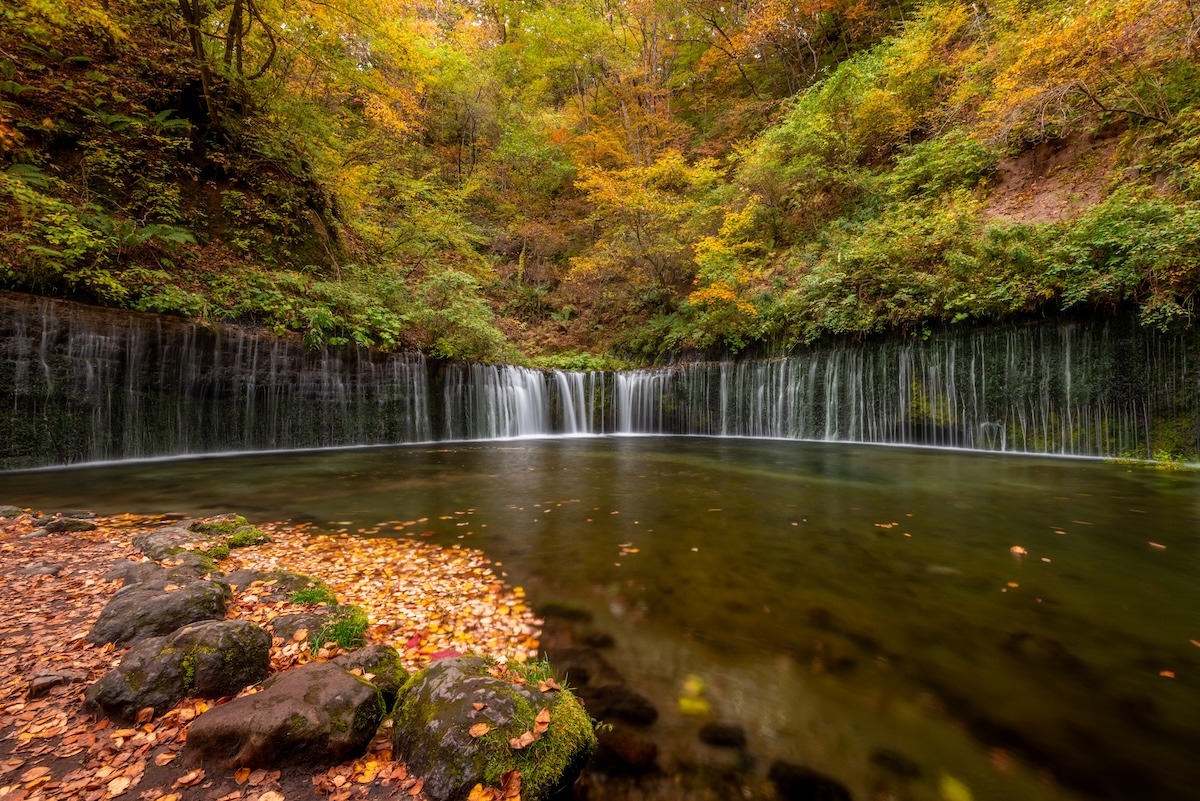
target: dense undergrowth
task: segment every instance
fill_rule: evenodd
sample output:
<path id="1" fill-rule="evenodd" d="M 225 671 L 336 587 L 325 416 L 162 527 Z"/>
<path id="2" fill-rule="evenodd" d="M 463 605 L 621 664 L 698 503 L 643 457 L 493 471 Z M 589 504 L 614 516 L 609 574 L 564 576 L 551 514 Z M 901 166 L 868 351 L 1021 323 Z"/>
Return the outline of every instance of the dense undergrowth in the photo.
<path id="1" fill-rule="evenodd" d="M 801 345 L 830 335 L 923 334 L 934 326 L 1081 310 L 1135 309 L 1144 324 L 1166 329 L 1191 325 L 1200 266 L 1200 30 L 1193 0 L 1069 3 L 1056 0 L 899 0 L 544 2 L 235 2 L 219 8 L 162 0 L 111 7 L 96 0 L 20 0 L 0 13 L 0 286 L 203 319 L 249 322 L 321 342 L 422 349 L 438 358 L 523 361 L 545 366 L 609 367 L 685 349 Z"/>

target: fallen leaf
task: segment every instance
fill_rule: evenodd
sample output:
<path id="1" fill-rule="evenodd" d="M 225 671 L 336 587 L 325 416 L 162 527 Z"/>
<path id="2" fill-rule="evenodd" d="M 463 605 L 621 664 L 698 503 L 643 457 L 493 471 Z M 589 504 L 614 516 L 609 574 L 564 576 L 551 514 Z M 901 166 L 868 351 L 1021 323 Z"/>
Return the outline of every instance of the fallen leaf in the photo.
<path id="1" fill-rule="evenodd" d="M 1166 545 L 1151 541 L 1148 543 L 1151 548 L 1157 550 L 1166 550 Z"/>
<path id="2" fill-rule="evenodd" d="M 490 725 L 485 722 L 480 722 L 470 727 L 469 733 L 472 738 L 478 738 L 487 734 L 491 729 Z"/>
<path id="3" fill-rule="evenodd" d="M 175 780 L 172 786 L 172 790 L 182 787 L 190 787 L 195 785 L 204 779 L 205 773 L 204 769 L 195 769 Z"/>
<path id="4" fill-rule="evenodd" d="M 285 797 L 279 792 L 272 790 L 259 794 L 257 801 L 285 801 Z"/>
<path id="5" fill-rule="evenodd" d="M 539 712 L 535 720 L 535 733 L 539 735 L 544 733 L 548 729 L 551 718 L 549 707 L 544 707 Z"/>
<path id="6" fill-rule="evenodd" d="M 129 787 L 131 783 L 131 778 L 124 776 L 120 776 L 113 779 L 108 783 L 107 788 L 110 797 L 118 796 L 124 793 Z"/>
<path id="7" fill-rule="evenodd" d="M 472 789 L 469 794 L 467 801 L 497 801 L 498 793 L 494 788 L 486 788 L 481 784 L 477 784 Z"/>
<path id="8" fill-rule="evenodd" d="M 510 747 L 515 750 L 520 750 L 525 748 L 537 740 L 538 736 L 532 731 L 526 731 L 518 737 L 512 738 L 509 741 Z"/>
<path id="9" fill-rule="evenodd" d="M 421 794 L 425 781 L 423 777 L 418 779 L 412 787 L 408 791 L 408 796 L 415 797 Z"/>
<path id="10" fill-rule="evenodd" d="M 241 785 L 245 784 L 249 778 L 251 771 L 249 767 L 242 767 L 237 770 L 234 777 L 236 784 Z"/>
<path id="11" fill-rule="evenodd" d="M 295 631 L 291 638 L 292 642 L 299 643 L 303 642 L 308 639 L 309 631 L 305 628 L 300 628 Z"/>
<path id="12" fill-rule="evenodd" d="M 521 773 L 515 769 L 502 775 L 501 780 L 501 798 L 505 801 L 520 801 L 520 795 L 522 783 Z"/>
<path id="13" fill-rule="evenodd" d="M 153 719 L 155 712 L 154 707 L 148 706 L 139 710 L 136 716 L 136 723 L 141 724 L 147 723 Z"/>
<path id="14" fill-rule="evenodd" d="M 486 704 L 478 702 L 473 702 L 472 707 L 475 711 L 479 711 L 485 708 Z M 1200 645 L 1200 644 L 1193 640 L 1192 642 L 1195 644 Z"/>
<path id="15" fill-rule="evenodd" d="M 539 691 L 544 693 L 548 692 L 561 690 L 561 686 L 552 678 L 539 682 L 538 687 Z"/>
<path id="16" fill-rule="evenodd" d="M 23 783 L 29 782 L 50 774 L 50 768 L 44 766 L 40 766 L 29 769 L 21 775 L 20 780 Z"/>
<path id="17" fill-rule="evenodd" d="M 154 764 L 160 767 L 165 766 L 174 760 L 178 756 L 178 752 L 170 752 L 159 753 L 154 759 Z"/>

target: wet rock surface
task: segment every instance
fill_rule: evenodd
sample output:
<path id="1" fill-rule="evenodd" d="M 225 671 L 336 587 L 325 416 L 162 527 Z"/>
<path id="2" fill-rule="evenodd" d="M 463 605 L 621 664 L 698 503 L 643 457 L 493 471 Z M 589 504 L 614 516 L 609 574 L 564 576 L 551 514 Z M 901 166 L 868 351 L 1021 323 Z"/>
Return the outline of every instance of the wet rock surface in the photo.
<path id="1" fill-rule="evenodd" d="M 267 768 L 293 765 L 311 767 L 334 764 L 363 754 L 383 717 L 383 705 L 378 691 L 372 684 L 331 663 L 313 663 L 278 674 L 267 682 L 261 692 L 239 698 L 210 710 L 196 719 L 189 730 L 186 749 L 193 759 L 205 765 L 229 769 L 238 767 Z"/>
<path id="2" fill-rule="evenodd" d="M 184 626 L 169 636 L 145 639 L 133 647 L 118 665 L 87 690 L 85 702 L 89 707 L 102 709 L 108 716 L 123 720 L 134 720 L 141 709 L 152 707 L 156 714 L 165 712 L 185 697 L 217 698 L 234 695 L 246 687 L 267 678 L 269 670 L 271 637 L 264 629 L 246 621 L 222 620 Z"/>
<path id="3" fill-rule="evenodd" d="M 380 692 L 387 710 L 393 707 L 401 689 L 409 679 L 409 674 L 401 664 L 399 652 L 391 646 L 375 644 L 333 659 L 333 663 L 348 671 L 360 670 L 365 678 L 373 684 Z"/>
<path id="4" fill-rule="evenodd" d="M 123 646 L 150 637 L 168 635 L 184 625 L 205 620 L 218 620 L 224 618 L 229 597 L 227 587 L 205 581 L 192 581 L 181 585 L 167 584 L 157 587 L 153 584 L 141 584 L 122 588 L 109 601 L 88 633 L 87 641 L 99 645 L 110 643 Z"/>

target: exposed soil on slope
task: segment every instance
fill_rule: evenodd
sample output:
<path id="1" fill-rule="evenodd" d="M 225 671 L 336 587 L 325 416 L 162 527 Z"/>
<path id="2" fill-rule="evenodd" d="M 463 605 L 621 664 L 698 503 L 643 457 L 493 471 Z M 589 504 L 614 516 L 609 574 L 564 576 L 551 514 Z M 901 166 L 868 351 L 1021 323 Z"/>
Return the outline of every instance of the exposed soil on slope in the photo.
<path id="1" fill-rule="evenodd" d="M 986 218 L 1000 222 L 1033 224 L 1067 221 L 1077 218 L 1105 198 L 1117 157 L 1118 135 L 1114 132 L 1102 132 L 1094 134 L 1081 134 L 1041 143 L 1015 157 L 1002 160 L 997 167 L 997 184 L 990 193 L 984 212 Z"/>

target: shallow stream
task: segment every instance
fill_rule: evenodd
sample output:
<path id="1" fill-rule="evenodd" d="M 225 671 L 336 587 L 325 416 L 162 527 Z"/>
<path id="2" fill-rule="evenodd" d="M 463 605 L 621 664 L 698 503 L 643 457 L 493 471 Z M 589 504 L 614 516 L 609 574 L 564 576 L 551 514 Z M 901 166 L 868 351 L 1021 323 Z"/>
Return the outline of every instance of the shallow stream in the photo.
<path id="1" fill-rule="evenodd" d="M 423 536 L 433 543 L 483 548 L 535 600 L 585 607 L 616 643 L 608 657 L 663 713 L 653 730 L 680 763 L 718 758 L 695 740 L 703 719 L 680 714 L 677 701 L 688 676 L 700 677 L 712 718 L 745 726 L 753 759 L 742 766 L 761 776 L 774 758 L 807 765 L 844 783 L 857 799 L 948 799 L 963 788 L 975 799 L 1200 799 L 1200 473 L 1092 461 L 825 443 L 674 437 L 553 438 L 549 439 L 257 454 L 0 474 L 0 501 L 48 508 L 85 507 L 101 512 L 239 512 L 253 519 L 300 519 L 374 536 Z M 921 775 L 901 778 L 879 754 L 902 755 Z M 429 522 L 395 531 L 396 522 L 424 518 Z"/>

